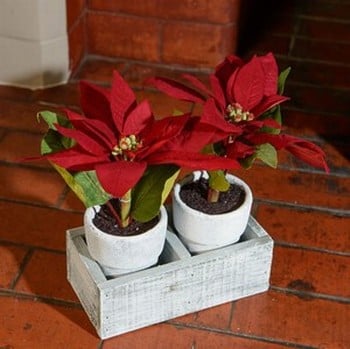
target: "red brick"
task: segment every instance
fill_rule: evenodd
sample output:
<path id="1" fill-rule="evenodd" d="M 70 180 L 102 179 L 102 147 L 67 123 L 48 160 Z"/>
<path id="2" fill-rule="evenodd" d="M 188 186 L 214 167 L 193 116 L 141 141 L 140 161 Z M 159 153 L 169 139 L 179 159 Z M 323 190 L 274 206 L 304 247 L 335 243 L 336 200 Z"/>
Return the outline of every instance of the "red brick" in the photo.
<path id="1" fill-rule="evenodd" d="M 86 80 L 94 81 L 94 83 L 102 83 L 110 85 L 111 84 L 113 71 L 116 70 L 121 74 L 125 69 L 126 63 L 120 61 L 112 62 L 104 60 L 93 59 L 93 60 L 90 59 L 85 62 L 81 69 L 80 69 L 76 78 Z"/>
<path id="2" fill-rule="evenodd" d="M 350 23 L 340 22 L 335 22 L 334 19 L 320 18 L 302 18 L 299 23 L 298 30 L 296 34 L 302 36 L 310 38 L 310 39 L 327 40 L 334 42 L 341 41 L 349 41 Z"/>
<path id="3" fill-rule="evenodd" d="M 78 298 L 76 296 L 67 280 L 66 273 L 66 259 L 65 254 L 42 251 L 35 251 L 31 257 L 16 285 L 15 290 L 19 292 L 43 296 L 62 300 L 78 302 Z M 45 266 L 45 270 L 43 270 L 43 266 Z"/>
<path id="4" fill-rule="evenodd" d="M 346 2 L 342 1 L 334 0 L 317 0 L 317 6 L 312 2 L 306 1 L 302 2 L 298 12 L 302 15 L 309 15 L 315 17 L 322 17 L 332 19 L 332 20 L 337 19 L 342 20 L 340 19 L 348 20 L 350 11 L 350 4 Z"/>
<path id="5" fill-rule="evenodd" d="M 68 31 L 73 26 L 82 14 L 85 8 L 86 4 L 86 0 L 66 0 L 67 23 Z"/>
<path id="6" fill-rule="evenodd" d="M 268 232 L 276 242 L 304 246 L 304 247 L 315 248 L 338 252 L 350 251 L 350 236 L 348 233 L 350 218 L 345 216 L 337 216 L 333 214 L 314 211 L 306 211 L 273 205 L 267 205 L 259 204 L 256 215 L 257 219 Z"/>
<path id="7" fill-rule="evenodd" d="M 290 54 L 295 57 L 299 57 L 305 59 L 309 59 L 339 63 L 348 63 L 350 59 L 350 43 L 327 41 L 327 48 L 325 51 L 325 42 L 301 38 L 297 38 Z"/>
<path id="8" fill-rule="evenodd" d="M 63 191 L 65 185 L 63 180 L 54 172 L 30 169 L 30 168 L 19 167 L 1 166 L 0 169 L 0 187 L 1 197 L 9 199 L 14 199 L 28 202 L 45 204 L 50 205 L 55 205 Z"/>
<path id="9" fill-rule="evenodd" d="M 322 62 L 306 61 L 303 59 L 283 58 L 279 58 L 278 61 L 282 70 L 289 66 L 291 67 L 291 71 L 287 81 L 305 82 L 321 86 L 337 88 L 350 88 L 350 79 L 348 79 L 350 72 L 350 67 L 345 65 L 332 64 L 331 62 Z"/>
<path id="10" fill-rule="evenodd" d="M 65 233 L 67 229 L 81 226 L 83 221 L 82 214 L 67 212 L 55 209 L 45 208 L 21 204 L 17 204 L 6 201 L 0 201 L 0 212 L 1 216 L 0 225 L 0 235 L 2 240 L 22 244 L 65 251 Z"/>
<path id="11" fill-rule="evenodd" d="M 259 37 L 259 40 L 255 40 L 250 38 L 246 40 L 252 41 L 248 48 L 245 47 L 246 44 L 243 39 L 241 44 L 245 50 L 245 56 L 249 57 L 255 54 L 261 54 L 259 55 L 265 54 L 272 51 L 276 55 L 288 55 L 290 43 L 290 36 L 286 35 L 277 35 L 268 33 L 266 34 L 258 34 L 263 37 Z M 255 38 L 255 36 L 252 37 Z"/>
<path id="12" fill-rule="evenodd" d="M 69 190 L 63 201 L 60 206 L 61 209 L 68 210 L 80 211 L 82 213 L 84 212 L 85 208 L 84 204 L 80 201 L 73 191 Z"/>
<path id="13" fill-rule="evenodd" d="M 149 327 L 104 341 L 103 349 L 121 348 L 126 349 L 133 349 L 137 348 L 148 349 L 161 349 L 165 348 L 170 349 L 189 348 L 212 349 L 217 348 L 262 349 L 281 349 L 284 347 L 277 344 L 260 342 L 253 339 L 241 338 L 228 334 L 222 334 L 209 331 L 172 326 L 168 324 L 161 324 Z"/>
<path id="14" fill-rule="evenodd" d="M 348 326 L 350 319 L 350 312 L 349 308 L 340 303 L 319 299 L 304 299 L 291 295 L 270 291 L 259 295 L 240 300 L 236 303 L 231 328 L 233 332 L 241 334 L 248 334 L 252 336 L 256 336 L 308 346 L 320 348 L 347 348 L 350 344 L 350 333 L 348 330 Z"/>
<path id="15" fill-rule="evenodd" d="M 162 61 L 166 63 L 170 63 L 214 68 L 226 55 L 234 51 L 236 44 L 235 27 L 231 25 L 225 26 L 218 26 L 206 24 L 201 24 L 173 22 L 169 22 L 164 24 L 163 32 Z"/>
<path id="16" fill-rule="evenodd" d="M 323 252 L 319 252 L 275 246 L 274 251 L 271 281 L 272 285 L 285 288 L 296 289 L 305 292 L 314 292 L 333 296 L 350 297 L 350 267 L 348 262 L 349 256 L 341 256 Z M 348 251 L 350 246 L 350 241 L 348 236 Z M 294 228 L 298 231 L 298 225 Z M 343 279 L 343 283 L 338 281 Z"/>
<path id="17" fill-rule="evenodd" d="M 331 88 L 324 88 L 317 86 L 311 86 L 307 84 L 290 82 L 286 86 L 285 95 L 289 96 L 292 99 L 287 103 L 291 107 L 295 107 L 299 109 L 304 109 L 319 112 L 325 112 L 339 114 L 343 114 L 347 113 L 350 107 L 350 103 L 347 90 L 341 90 L 330 87 Z"/>
<path id="18" fill-rule="evenodd" d="M 141 2 L 137 0 L 131 0 L 127 1 L 119 0 L 112 0 L 108 1 L 98 0 L 91 0 L 89 3 L 89 8 L 95 10 L 99 10 L 130 14 L 139 16 L 150 17 L 155 17 L 163 19 L 169 19 L 186 20 L 219 23 L 229 23 L 237 20 L 239 15 L 240 0 L 217 0 L 213 2 L 206 0 L 199 0 L 195 1 L 187 0 L 170 1 L 166 0 Z"/>
<path id="19" fill-rule="evenodd" d="M 89 53 L 114 57 L 152 61 L 159 61 L 159 24 L 154 20 L 138 18 L 104 14 L 88 13 L 87 19 L 88 41 L 88 49 Z"/>
<path id="20" fill-rule="evenodd" d="M 35 301 L 15 298 L 0 297 L 0 307 L 2 316 L 0 318 L 0 346 L 4 348 L 34 348 L 38 349 L 57 348 L 97 348 L 100 341 L 83 310 L 49 304 L 46 304 Z"/>
<path id="21" fill-rule="evenodd" d="M 81 18 L 71 29 L 68 34 L 69 52 L 69 63 L 70 69 L 73 74 L 79 66 L 86 52 L 85 26 L 85 18 Z"/>
<path id="22" fill-rule="evenodd" d="M 350 118 L 346 115 L 337 115 L 330 112 L 329 115 L 324 115 L 315 112 L 295 110 L 283 110 L 283 115 L 284 125 L 287 126 L 287 132 L 292 133 L 297 135 L 310 136 L 321 135 L 319 136 L 337 138 L 344 137 L 345 140 L 348 135 L 348 131 L 350 128 Z"/>
<path id="23" fill-rule="evenodd" d="M 20 265 L 27 251 L 25 248 L 8 245 L 0 245 L 1 264 L 0 273 L 0 288 L 9 288 L 15 278 L 18 274 Z"/>

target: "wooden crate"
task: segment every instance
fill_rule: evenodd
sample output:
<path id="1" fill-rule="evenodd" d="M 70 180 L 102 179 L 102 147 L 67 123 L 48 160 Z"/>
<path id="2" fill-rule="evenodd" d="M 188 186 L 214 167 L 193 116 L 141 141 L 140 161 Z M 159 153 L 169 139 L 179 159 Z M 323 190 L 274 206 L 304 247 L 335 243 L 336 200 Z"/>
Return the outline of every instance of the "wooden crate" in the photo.
<path id="1" fill-rule="evenodd" d="M 168 230 L 165 246 L 158 265 L 145 270 L 107 280 L 99 266 L 89 255 L 82 227 L 73 229 L 67 231 L 67 269 L 68 279 L 76 293 L 99 336 L 104 339 L 200 310 L 262 292 L 268 290 L 273 248 L 273 240 L 251 216 L 246 230 L 240 242 L 220 249 L 193 256 L 186 249 L 174 233 Z"/>

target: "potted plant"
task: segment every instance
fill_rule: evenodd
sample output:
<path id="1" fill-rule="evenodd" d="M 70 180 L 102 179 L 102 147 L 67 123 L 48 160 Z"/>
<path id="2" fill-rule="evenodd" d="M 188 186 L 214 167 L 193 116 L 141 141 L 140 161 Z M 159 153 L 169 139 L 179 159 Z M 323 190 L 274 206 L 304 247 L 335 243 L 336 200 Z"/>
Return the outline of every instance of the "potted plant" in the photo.
<path id="1" fill-rule="evenodd" d="M 235 56 L 231 55 L 218 65 L 209 77 L 210 88 L 195 77 L 187 74 L 183 76 L 190 85 L 162 77 L 149 78 L 148 83 L 175 98 L 200 104 L 202 108 L 200 122 L 196 127 L 210 126 L 215 131 L 203 150 L 206 153 L 216 154 L 233 160 L 243 168 L 250 168 L 257 158 L 273 168 L 277 168 L 277 151 L 283 148 L 310 165 L 323 168 L 328 171 L 324 152 L 311 142 L 281 133 L 282 123 L 280 104 L 289 99 L 283 95 L 285 82 L 290 70 L 289 68 L 279 74 L 276 61 L 272 53 L 261 56 L 255 56 L 246 62 Z M 245 229 L 250 212 L 252 201 L 251 191 L 245 183 L 223 169 L 212 171 L 208 170 L 201 174 L 195 173 L 191 178 L 185 178 L 184 184 L 177 183 L 174 188 L 173 203 L 173 213 L 174 225 L 185 243 L 192 252 L 197 253 L 224 246 L 238 241 Z M 230 192 L 234 192 L 231 205 L 226 206 L 227 201 L 231 198 Z"/>
<path id="2" fill-rule="evenodd" d="M 167 212 L 162 205 L 171 191 L 182 166 L 192 169 L 209 169 L 231 168 L 235 161 L 212 154 L 202 154 L 195 150 L 204 145 L 213 132 L 209 126 L 198 126 L 200 119 L 191 117 L 187 114 L 155 119 L 147 99 L 137 103 L 135 95 L 119 73 L 114 71 L 111 90 L 82 81 L 80 85 L 82 115 L 71 110 L 64 109 L 59 113 L 45 111 L 38 114 L 48 125 L 48 131 L 42 140 L 41 149 L 41 156 L 29 159 L 48 159 L 86 207 L 84 218 L 85 237 L 90 254 L 100 265 L 106 275 L 111 277 L 146 268 L 156 263 L 163 248 L 167 226 Z M 199 144 L 195 147 L 186 147 L 192 141 Z"/>

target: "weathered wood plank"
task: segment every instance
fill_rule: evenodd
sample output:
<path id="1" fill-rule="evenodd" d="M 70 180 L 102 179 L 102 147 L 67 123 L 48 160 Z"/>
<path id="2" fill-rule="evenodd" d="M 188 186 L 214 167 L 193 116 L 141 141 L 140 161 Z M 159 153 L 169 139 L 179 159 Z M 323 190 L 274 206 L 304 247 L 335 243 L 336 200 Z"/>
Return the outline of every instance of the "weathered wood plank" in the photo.
<path id="1" fill-rule="evenodd" d="M 168 232 L 166 244 L 161 260 L 162 264 L 148 269 L 109 280 L 104 279 L 100 276 L 85 274 L 92 274 L 101 271 L 96 263 L 86 255 L 87 251 L 84 239 L 71 233 L 73 237 L 69 243 L 69 250 L 76 250 L 69 254 L 75 256 L 67 261 L 71 277 L 69 279 L 79 298 L 87 311 L 101 338 L 107 338 L 179 316 L 265 291 L 269 286 L 269 281 L 272 258 L 273 240 L 252 217 L 241 242 L 222 248 L 195 256 L 191 256 L 178 238 L 173 234 Z M 90 307 L 94 295 L 98 300 L 98 310 Z M 82 291 L 82 287 L 92 288 L 90 292 Z M 80 264 L 73 264 L 80 255 Z M 71 270 L 77 269 L 77 274 Z M 89 297 L 88 301 L 83 297 Z"/>

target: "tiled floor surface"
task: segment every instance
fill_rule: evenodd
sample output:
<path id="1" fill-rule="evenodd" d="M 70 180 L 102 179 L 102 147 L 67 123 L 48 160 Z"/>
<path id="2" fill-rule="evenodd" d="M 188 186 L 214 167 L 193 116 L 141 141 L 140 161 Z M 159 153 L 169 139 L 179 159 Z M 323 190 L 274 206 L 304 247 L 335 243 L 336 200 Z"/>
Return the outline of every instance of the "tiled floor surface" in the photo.
<path id="1" fill-rule="evenodd" d="M 77 79 L 84 78 L 107 85 L 113 67 L 122 72 L 140 96 L 147 96 L 160 116 L 172 110 L 174 103 L 151 90 L 141 90 L 143 78 L 160 70 L 154 67 L 137 65 L 129 62 L 89 57 L 69 84 L 44 90 L 32 91 L 4 86 L 0 88 L 0 348 L 85 348 L 107 349 L 204 348 L 302 348 L 343 349 L 350 348 L 350 77 L 350 5 L 349 1 L 319 0 L 318 7 L 310 7 L 308 1 L 295 8 L 287 7 L 287 12 L 271 21 L 254 43 L 249 43 L 251 51 L 264 52 L 271 50 L 276 53 L 281 68 L 291 65 L 293 69 L 285 93 L 293 98 L 284 108 L 284 118 L 287 131 L 317 142 L 326 151 L 331 171 L 329 175 L 305 166 L 281 153 L 279 169 L 274 170 L 261 166 L 238 174 L 250 184 L 255 194 L 254 215 L 275 240 L 275 246 L 270 289 L 265 293 L 226 304 L 103 341 L 99 339 L 66 279 L 65 254 L 65 229 L 81 225 L 83 207 L 67 189 L 59 177 L 46 163 L 24 164 L 17 161 L 21 157 L 37 154 L 44 127 L 36 122 L 36 111 L 64 106 L 78 107 Z M 192 107 L 184 103 L 175 103 L 178 108 L 188 110 Z M 171 70 L 159 72 L 172 75 Z"/>

